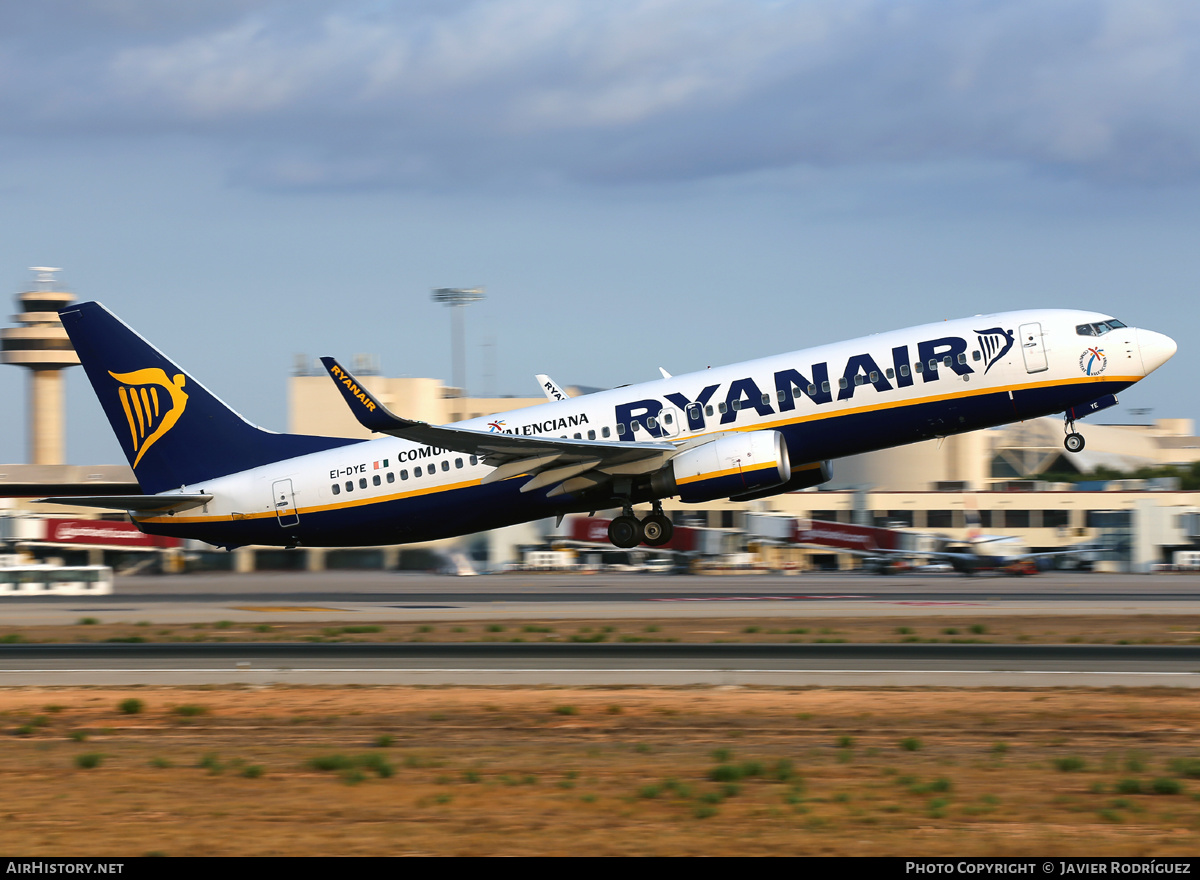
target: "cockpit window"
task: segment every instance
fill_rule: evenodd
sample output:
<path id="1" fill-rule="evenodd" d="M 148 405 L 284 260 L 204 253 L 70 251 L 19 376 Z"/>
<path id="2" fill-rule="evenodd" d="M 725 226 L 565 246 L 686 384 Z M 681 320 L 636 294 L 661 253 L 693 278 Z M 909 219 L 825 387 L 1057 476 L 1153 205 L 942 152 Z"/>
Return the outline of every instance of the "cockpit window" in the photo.
<path id="1" fill-rule="evenodd" d="M 1076 329 L 1077 335 L 1084 336 L 1101 336 L 1112 330 L 1118 329 L 1126 327 L 1124 323 L 1114 319 L 1086 324 L 1077 325 Z"/>

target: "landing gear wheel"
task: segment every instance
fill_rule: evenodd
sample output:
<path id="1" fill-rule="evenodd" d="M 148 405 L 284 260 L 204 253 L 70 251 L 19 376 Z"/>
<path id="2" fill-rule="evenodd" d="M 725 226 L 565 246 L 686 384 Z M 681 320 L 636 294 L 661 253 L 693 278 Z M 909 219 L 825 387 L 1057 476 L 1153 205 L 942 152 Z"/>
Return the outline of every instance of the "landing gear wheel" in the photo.
<path id="1" fill-rule="evenodd" d="M 669 518 L 662 514 L 651 514 L 644 518 L 641 523 L 644 534 L 644 543 L 649 546 L 662 546 L 671 540 L 673 533 L 673 526 Z"/>
<path id="2" fill-rule="evenodd" d="M 629 515 L 621 515 L 611 520 L 608 532 L 610 543 L 619 548 L 626 549 L 635 547 L 645 539 L 642 524 L 636 517 Z"/>
<path id="3" fill-rule="evenodd" d="M 1077 453 L 1084 449 L 1085 443 L 1084 437 L 1080 434 L 1076 433 L 1070 433 L 1065 436 L 1064 445 L 1068 452 Z"/>

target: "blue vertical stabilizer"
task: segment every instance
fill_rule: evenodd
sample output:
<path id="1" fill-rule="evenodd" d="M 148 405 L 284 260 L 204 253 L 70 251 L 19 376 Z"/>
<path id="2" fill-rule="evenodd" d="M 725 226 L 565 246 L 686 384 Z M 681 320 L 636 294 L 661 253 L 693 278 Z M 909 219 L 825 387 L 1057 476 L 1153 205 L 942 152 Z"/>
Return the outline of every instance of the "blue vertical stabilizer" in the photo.
<path id="1" fill-rule="evenodd" d="M 87 302 L 71 305 L 58 313 L 100 402 L 144 492 L 155 493 L 268 464 L 272 462 L 359 442 L 351 439 L 275 433 L 257 427 L 240 416 L 99 303 Z"/>

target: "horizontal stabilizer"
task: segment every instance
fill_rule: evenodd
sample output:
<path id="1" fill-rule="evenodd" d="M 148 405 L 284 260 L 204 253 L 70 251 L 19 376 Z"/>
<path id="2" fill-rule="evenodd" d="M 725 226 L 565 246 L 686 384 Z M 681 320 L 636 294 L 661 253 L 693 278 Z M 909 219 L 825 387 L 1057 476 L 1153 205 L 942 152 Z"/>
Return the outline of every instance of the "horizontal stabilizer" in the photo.
<path id="1" fill-rule="evenodd" d="M 213 496 L 209 494 L 169 494 L 167 495 L 124 495 L 102 496 L 58 496 L 38 499 L 38 503 L 53 503 L 73 506 L 132 511 L 138 513 L 173 513 L 201 506 L 212 500 Z"/>

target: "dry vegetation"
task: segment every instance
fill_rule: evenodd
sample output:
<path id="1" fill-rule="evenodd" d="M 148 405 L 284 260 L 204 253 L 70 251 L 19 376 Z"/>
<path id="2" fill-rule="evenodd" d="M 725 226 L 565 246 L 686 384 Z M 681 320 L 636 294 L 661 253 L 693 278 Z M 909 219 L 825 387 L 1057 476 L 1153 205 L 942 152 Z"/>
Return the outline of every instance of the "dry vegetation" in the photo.
<path id="1" fill-rule="evenodd" d="M 0 689 L 0 786 L 0 849 L 14 855 L 341 855 L 345 854 L 738 855 L 833 854 L 890 855 L 1193 855 L 1200 824 L 1200 704 L 1190 690 L 690 689 L 326 688 L 141 688 Z"/>
<path id="2" fill-rule="evenodd" d="M 0 626 L 0 643 L 250 641 L 466 642 L 470 641 L 533 642 L 830 643 L 886 643 L 1173 644 L 1200 644 L 1200 615 L 1103 615 L 1081 616 L 990 615 L 982 614 L 961 616 L 776 618 L 681 618 L 604 620 L 548 619 L 429 622 L 364 621 L 352 623 L 315 620 L 289 623 L 220 620 L 206 623 L 166 624 L 134 621 L 109 622 L 93 617 L 80 617 L 74 624 L 30 627 Z M 268 619 L 272 607 L 253 607 Z"/>

